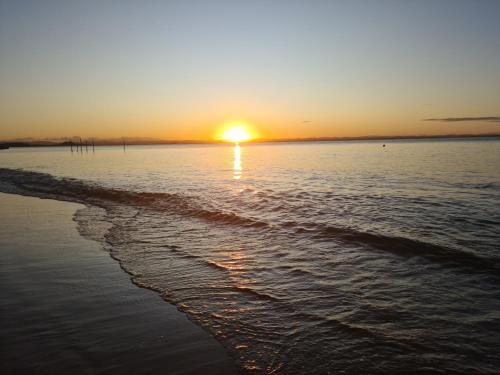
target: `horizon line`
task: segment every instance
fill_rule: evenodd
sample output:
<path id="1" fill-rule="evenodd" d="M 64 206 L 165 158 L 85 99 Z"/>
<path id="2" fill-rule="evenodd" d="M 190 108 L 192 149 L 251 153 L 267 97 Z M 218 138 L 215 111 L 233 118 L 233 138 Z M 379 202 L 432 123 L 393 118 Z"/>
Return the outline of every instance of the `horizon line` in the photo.
<path id="1" fill-rule="evenodd" d="M 124 143 L 127 145 L 155 145 L 198 144 L 228 144 L 232 143 L 222 140 L 171 140 L 158 138 L 142 137 L 128 137 L 106 138 L 91 137 L 85 138 L 76 136 L 72 137 L 44 138 L 33 138 L 29 137 L 0 140 L 0 144 L 12 147 L 53 146 L 61 146 L 80 145 L 80 138 L 83 144 L 101 146 L 112 146 L 117 145 L 122 147 Z M 311 137 L 289 138 L 257 138 L 243 143 L 247 144 L 270 143 L 283 143 L 318 142 L 351 141 L 374 140 L 393 140 L 416 139 L 457 138 L 498 137 L 500 137 L 500 133 L 483 133 L 481 134 L 453 134 L 419 135 L 363 136 L 337 137 Z"/>

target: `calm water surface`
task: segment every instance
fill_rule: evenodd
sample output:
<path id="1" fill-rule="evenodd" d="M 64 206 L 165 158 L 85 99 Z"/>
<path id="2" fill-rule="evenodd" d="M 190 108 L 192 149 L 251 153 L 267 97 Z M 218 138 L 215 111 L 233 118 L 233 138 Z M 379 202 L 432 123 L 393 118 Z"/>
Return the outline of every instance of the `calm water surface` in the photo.
<path id="1" fill-rule="evenodd" d="M 251 373 L 314 374 L 339 373 L 499 373 L 500 354 L 500 139 L 423 141 L 368 142 L 245 145 L 239 148 L 224 146 L 146 146 L 97 148 L 95 152 L 72 153 L 66 149 L 15 149 L 0 153 L 0 189 L 86 203 L 87 213 L 77 216 L 81 233 L 102 242 L 139 284 L 158 291 L 224 343 L 244 371 Z"/>

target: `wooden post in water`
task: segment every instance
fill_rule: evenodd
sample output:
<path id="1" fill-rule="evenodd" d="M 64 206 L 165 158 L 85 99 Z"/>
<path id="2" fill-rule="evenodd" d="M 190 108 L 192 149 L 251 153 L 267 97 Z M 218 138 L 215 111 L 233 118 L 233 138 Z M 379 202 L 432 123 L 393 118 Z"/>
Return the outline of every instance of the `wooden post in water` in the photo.
<path id="1" fill-rule="evenodd" d="M 86 140 L 85 143 L 86 149 L 86 153 L 88 153 L 88 140 Z"/>
<path id="2" fill-rule="evenodd" d="M 80 143 L 80 152 L 83 153 L 83 144 L 82 139 L 83 138 L 79 137 Z"/>
<path id="3" fill-rule="evenodd" d="M 73 142 L 71 139 L 70 144 L 71 153 L 73 153 Z"/>
<path id="4" fill-rule="evenodd" d="M 93 154 L 95 151 L 95 147 L 94 138 L 92 138 L 92 150 Z"/>
<path id="5" fill-rule="evenodd" d="M 126 138 L 122 137 L 123 145 L 123 150 L 125 151 L 126 144 L 125 143 L 125 139 Z"/>

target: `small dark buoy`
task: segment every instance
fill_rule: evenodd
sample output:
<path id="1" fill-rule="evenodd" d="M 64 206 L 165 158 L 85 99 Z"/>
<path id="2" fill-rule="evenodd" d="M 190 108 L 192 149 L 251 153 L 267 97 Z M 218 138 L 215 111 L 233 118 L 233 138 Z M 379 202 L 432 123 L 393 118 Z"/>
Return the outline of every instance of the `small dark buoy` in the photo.
<path id="1" fill-rule="evenodd" d="M 383 143 L 382 147 L 386 147 L 385 143 L 384 145 Z"/>

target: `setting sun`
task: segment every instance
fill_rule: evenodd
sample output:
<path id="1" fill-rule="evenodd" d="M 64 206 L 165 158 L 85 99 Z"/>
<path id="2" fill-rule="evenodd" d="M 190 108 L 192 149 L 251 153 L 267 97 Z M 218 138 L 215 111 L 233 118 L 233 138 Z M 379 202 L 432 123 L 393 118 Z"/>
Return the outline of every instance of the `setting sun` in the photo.
<path id="1" fill-rule="evenodd" d="M 225 130 L 222 137 L 223 140 L 231 142 L 236 143 L 244 142 L 249 140 L 253 138 L 252 137 L 250 133 L 244 125 L 235 125 L 237 126 L 232 126 Z"/>

